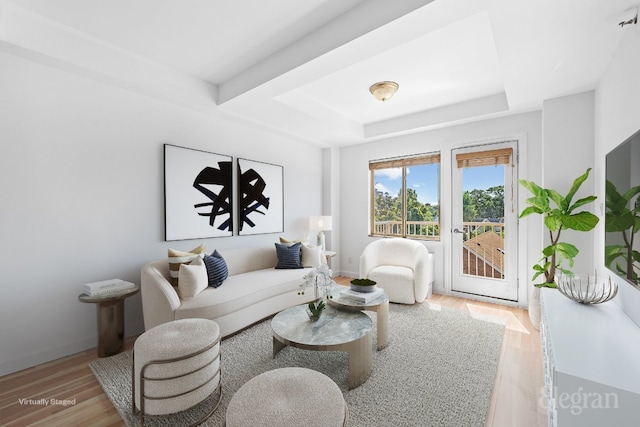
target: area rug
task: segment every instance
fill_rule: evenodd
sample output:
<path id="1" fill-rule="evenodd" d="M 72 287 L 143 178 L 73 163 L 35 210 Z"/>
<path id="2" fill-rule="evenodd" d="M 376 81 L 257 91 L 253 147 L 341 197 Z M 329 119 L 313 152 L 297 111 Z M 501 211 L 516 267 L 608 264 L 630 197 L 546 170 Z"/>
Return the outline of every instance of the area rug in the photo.
<path id="1" fill-rule="evenodd" d="M 313 351 L 285 347 L 273 360 L 270 320 L 266 320 L 223 341 L 221 347 L 223 394 L 220 406 L 204 426 L 223 426 L 226 408 L 235 391 L 252 377 L 271 369 L 293 366 L 305 367 L 322 372 L 334 380 L 342 390 L 349 409 L 349 426 L 373 426 L 443 426 L 460 427 L 485 426 L 504 335 L 504 322 L 498 319 L 480 319 L 471 317 L 469 313 L 425 303 L 411 306 L 390 304 L 390 342 L 388 347 L 380 351 L 375 350 L 375 313 L 369 313 L 374 323 L 373 356 L 373 372 L 367 381 L 356 389 L 348 390 L 348 358 L 346 353 Z M 90 363 L 91 369 L 127 426 L 139 426 L 138 420 L 131 413 L 131 351 Z M 171 418 L 146 421 L 145 425 L 170 426 L 188 425 L 207 408 L 195 408 Z M 274 420 L 265 420 L 265 426 L 273 425 Z"/>

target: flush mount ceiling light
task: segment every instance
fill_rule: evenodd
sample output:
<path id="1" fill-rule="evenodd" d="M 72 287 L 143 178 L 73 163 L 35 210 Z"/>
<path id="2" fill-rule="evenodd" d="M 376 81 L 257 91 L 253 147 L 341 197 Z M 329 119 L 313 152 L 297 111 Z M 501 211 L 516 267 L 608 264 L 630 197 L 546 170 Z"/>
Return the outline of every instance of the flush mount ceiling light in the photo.
<path id="1" fill-rule="evenodd" d="M 395 93 L 398 90 L 399 86 L 397 83 L 390 81 L 384 81 L 373 84 L 369 89 L 375 98 L 383 102 L 391 98 Z"/>

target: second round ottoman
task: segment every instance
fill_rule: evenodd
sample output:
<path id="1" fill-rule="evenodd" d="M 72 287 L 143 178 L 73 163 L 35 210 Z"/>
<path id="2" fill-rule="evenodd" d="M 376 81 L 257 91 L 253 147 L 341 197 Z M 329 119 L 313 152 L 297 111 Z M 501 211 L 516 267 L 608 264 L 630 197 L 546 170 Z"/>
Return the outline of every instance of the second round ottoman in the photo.
<path id="1" fill-rule="evenodd" d="M 289 426 L 293 427 L 319 425 L 340 427 L 348 424 L 348 408 L 341 391 L 335 382 L 322 373 L 304 368 L 291 367 L 271 370 L 254 377 L 243 385 L 233 396 L 227 408 L 226 417 L 226 427 Z"/>

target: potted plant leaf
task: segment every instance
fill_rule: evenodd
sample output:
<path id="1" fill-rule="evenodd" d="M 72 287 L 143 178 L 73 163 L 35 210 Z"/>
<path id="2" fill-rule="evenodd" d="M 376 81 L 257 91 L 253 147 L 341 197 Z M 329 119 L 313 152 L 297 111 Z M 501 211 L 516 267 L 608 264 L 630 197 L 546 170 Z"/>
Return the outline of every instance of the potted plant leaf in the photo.
<path id="1" fill-rule="evenodd" d="M 542 250 L 542 258 L 533 266 L 534 274 L 532 280 L 536 280 L 541 275 L 544 280 L 536 286 L 556 288 L 555 279 L 556 271 L 571 275 L 571 271 L 562 267 L 562 263 L 565 259 L 572 268 L 574 264 L 574 258 L 578 255 L 579 251 L 577 247 L 570 243 L 560 241 L 562 231 L 568 229 L 585 232 L 594 229 L 600 219 L 589 211 L 575 212 L 578 208 L 596 200 L 596 196 L 588 196 L 573 202 L 573 198 L 583 183 L 588 177 L 592 168 L 588 168 L 584 174 L 575 179 L 568 193 L 564 197 L 557 190 L 545 189 L 530 181 L 520 179 L 519 183 L 530 191 L 534 196 L 526 200 L 528 206 L 520 214 L 519 219 L 532 214 L 540 214 L 544 216 L 544 224 L 549 234 L 550 244 Z"/>
<path id="2" fill-rule="evenodd" d="M 640 194 L 640 186 L 633 187 L 624 194 L 620 194 L 613 183 L 606 181 L 606 195 L 605 232 L 610 233 L 620 233 L 621 244 L 605 246 L 605 265 L 637 285 L 640 274 L 640 252 L 634 249 L 634 239 L 640 230 L 640 197 L 636 198 L 634 204 L 633 199 Z"/>
<path id="3" fill-rule="evenodd" d="M 549 234 L 550 244 L 542 250 L 542 258 L 533 266 L 534 274 L 532 278 L 533 282 L 542 275 L 542 282 L 538 283 L 531 289 L 529 297 L 529 316 L 534 326 L 539 328 L 540 314 L 539 287 L 545 287 L 556 288 L 555 277 L 558 270 L 571 276 L 572 272 L 561 265 L 565 259 L 568 263 L 569 267 L 573 267 L 575 258 L 579 252 L 578 248 L 570 243 L 560 241 L 562 231 L 568 229 L 585 232 L 594 229 L 599 219 L 592 213 L 585 211 L 576 212 L 577 209 L 595 200 L 597 196 L 588 196 L 573 202 L 573 198 L 589 175 L 592 168 L 588 168 L 584 174 L 575 179 L 568 193 L 564 196 L 555 190 L 543 188 L 532 182 L 522 179 L 518 182 L 532 193 L 533 197 L 526 199 L 528 206 L 520 214 L 519 219 L 534 214 L 543 215 L 545 226 Z"/>

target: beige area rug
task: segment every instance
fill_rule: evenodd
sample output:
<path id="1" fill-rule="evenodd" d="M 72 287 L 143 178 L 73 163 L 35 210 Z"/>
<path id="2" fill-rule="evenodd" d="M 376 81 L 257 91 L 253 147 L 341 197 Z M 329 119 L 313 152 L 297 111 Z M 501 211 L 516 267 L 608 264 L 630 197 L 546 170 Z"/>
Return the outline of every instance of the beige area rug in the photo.
<path id="1" fill-rule="evenodd" d="M 204 426 L 222 426 L 229 401 L 236 390 L 254 376 L 271 369 L 293 366 L 305 367 L 322 372 L 334 380 L 342 390 L 349 409 L 349 425 L 357 427 L 384 426 L 402 427 L 409 426 L 445 426 L 458 427 L 485 426 L 505 329 L 503 320 L 490 318 L 476 319 L 468 313 L 425 303 L 411 306 L 390 304 L 390 345 L 382 351 L 375 351 L 375 313 L 369 313 L 374 321 L 373 373 L 362 386 L 348 391 L 348 359 L 346 353 L 310 351 L 287 347 L 272 359 L 272 338 L 269 319 L 223 341 L 221 345 L 223 396 L 220 406 Z M 98 360 L 90 364 L 91 369 L 127 426 L 139 426 L 138 420 L 131 415 L 131 352 L 126 352 L 112 357 Z M 187 425 L 207 408 L 195 408 L 173 417 L 145 422 L 146 425 L 169 426 Z M 264 420 L 264 426 L 277 426 L 275 420 Z M 322 425 L 319 420 L 312 420 L 307 426 Z"/>

